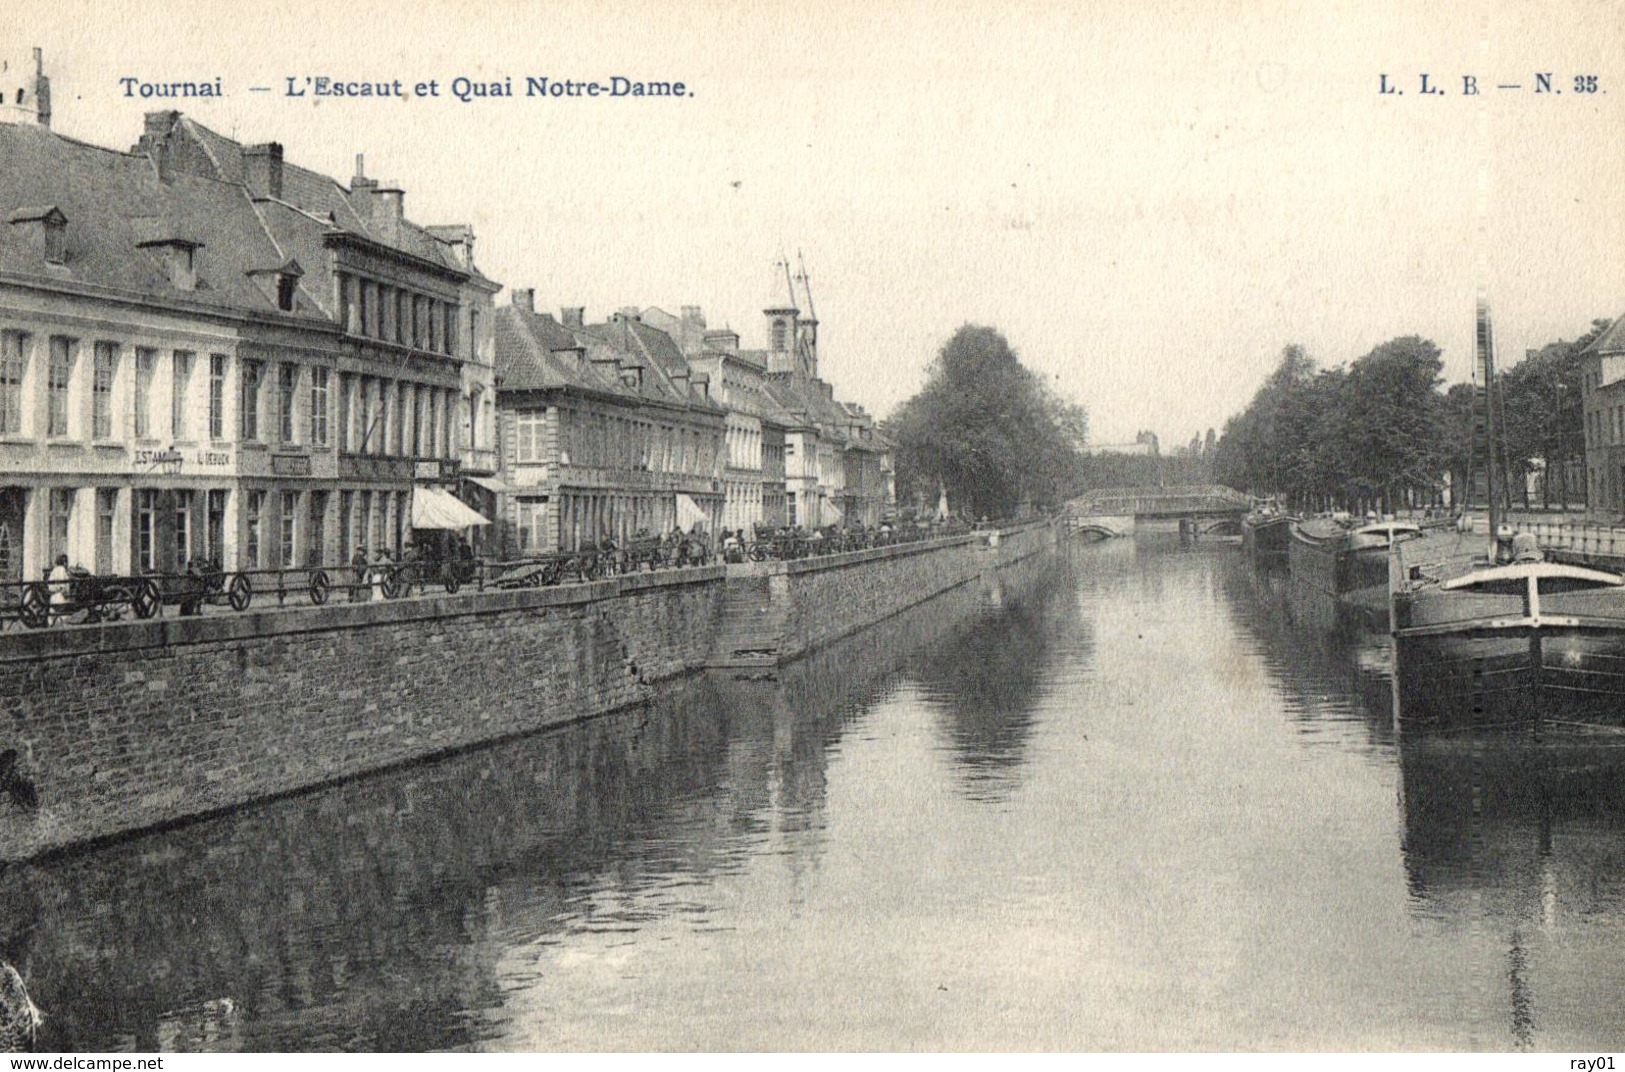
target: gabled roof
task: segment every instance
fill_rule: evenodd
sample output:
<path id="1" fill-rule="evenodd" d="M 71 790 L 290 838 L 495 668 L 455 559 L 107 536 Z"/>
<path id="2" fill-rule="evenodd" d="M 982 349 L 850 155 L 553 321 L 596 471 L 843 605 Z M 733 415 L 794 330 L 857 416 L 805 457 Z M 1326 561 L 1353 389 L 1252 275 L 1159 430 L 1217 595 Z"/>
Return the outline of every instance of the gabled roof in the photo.
<path id="1" fill-rule="evenodd" d="M 1625 314 L 1614 319 L 1611 325 L 1588 346 L 1584 353 L 1608 354 L 1625 352 Z"/>

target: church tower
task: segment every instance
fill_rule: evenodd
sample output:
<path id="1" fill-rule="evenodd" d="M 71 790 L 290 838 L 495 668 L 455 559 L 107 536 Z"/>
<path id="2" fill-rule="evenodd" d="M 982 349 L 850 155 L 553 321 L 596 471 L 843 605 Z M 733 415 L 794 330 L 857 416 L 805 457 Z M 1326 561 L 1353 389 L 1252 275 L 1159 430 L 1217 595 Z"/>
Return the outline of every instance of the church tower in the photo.
<path id="1" fill-rule="evenodd" d="M 51 117 L 49 79 L 43 74 L 43 56 L 41 48 L 33 48 L 31 58 L 0 54 L 0 122 L 19 124 L 37 124 L 49 127 Z"/>
<path id="2" fill-rule="evenodd" d="M 790 371 L 797 363 L 795 359 L 798 355 L 800 334 L 798 324 L 799 310 L 796 305 L 793 285 L 787 260 L 781 258 L 774 266 L 774 279 L 766 305 L 763 310 L 766 321 L 770 371 Z"/>
<path id="3" fill-rule="evenodd" d="M 803 259 L 798 250 L 798 271 L 794 281 L 799 284 L 801 301 L 807 314 L 799 318 L 797 346 L 804 367 L 810 377 L 816 378 L 818 374 L 818 322 L 810 289 L 810 283 Z"/>

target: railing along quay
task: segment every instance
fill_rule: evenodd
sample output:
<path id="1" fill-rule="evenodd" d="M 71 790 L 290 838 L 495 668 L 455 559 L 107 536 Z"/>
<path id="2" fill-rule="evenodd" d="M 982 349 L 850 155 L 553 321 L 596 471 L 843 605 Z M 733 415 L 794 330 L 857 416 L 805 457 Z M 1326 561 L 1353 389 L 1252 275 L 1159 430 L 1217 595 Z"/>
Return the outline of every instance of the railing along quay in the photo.
<path id="1" fill-rule="evenodd" d="M 131 575 L 100 575 L 74 568 L 67 578 L 0 583 L 0 630 L 96 625 L 164 616 L 167 607 L 184 617 L 216 612 L 243 612 L 274 599 L 276 607 L 319 607 L 335 601 L 358 602 L 407 598 L 436 591 L 441 595 L 582 583 L 624 574 L 705 566 L 723 562 L 791 560 L 960 535 L 973 531 L 969 525 L 951 522 L 926 526 L 899 526 L 896 530 L 854 529 L 758 531 L 754 540 L 726 537 L 720 548 L 697 536 L 634 538 L 622 546 L 610 541 L 573 550 L 514 558 L 355 562 L 226 571 L 203 565 L 178 574 L 152 571 Z"/>

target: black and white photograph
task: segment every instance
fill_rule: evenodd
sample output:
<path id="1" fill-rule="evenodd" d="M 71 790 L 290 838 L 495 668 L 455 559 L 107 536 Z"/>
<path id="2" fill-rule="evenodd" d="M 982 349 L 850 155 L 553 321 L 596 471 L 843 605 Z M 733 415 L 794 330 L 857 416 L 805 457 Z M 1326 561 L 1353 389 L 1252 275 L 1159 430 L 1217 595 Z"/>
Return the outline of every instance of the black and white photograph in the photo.
<path id="1" fill-rule="evenodd" d="M 10 1068 L 204 1068 L 192 1054 L 1094 1053 L 1333 1055 L 1523 1055 L 1543 1068 L 1611 1071 L 1625 1034 L 1625 0 L 1145 0 L 484 0 L 105 3 L 22 0 L 0 8 L 0 1044 Z"/>

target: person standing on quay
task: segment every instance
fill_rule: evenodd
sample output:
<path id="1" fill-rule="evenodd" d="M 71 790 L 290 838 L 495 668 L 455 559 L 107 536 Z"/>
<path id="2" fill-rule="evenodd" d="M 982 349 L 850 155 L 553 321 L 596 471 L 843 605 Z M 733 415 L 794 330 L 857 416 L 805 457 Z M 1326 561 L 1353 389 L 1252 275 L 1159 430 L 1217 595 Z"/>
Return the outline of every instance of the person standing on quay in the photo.
<path id="1" fill-rule="evenodd" d="M 54 621 L 58 620 L 66 613 L 65 609 L 69 599 L 71 573 L 68 556 L 64 553 L 57 556 L 55 564 L 48 574 L 51 610 L 50 618 Z"/>

